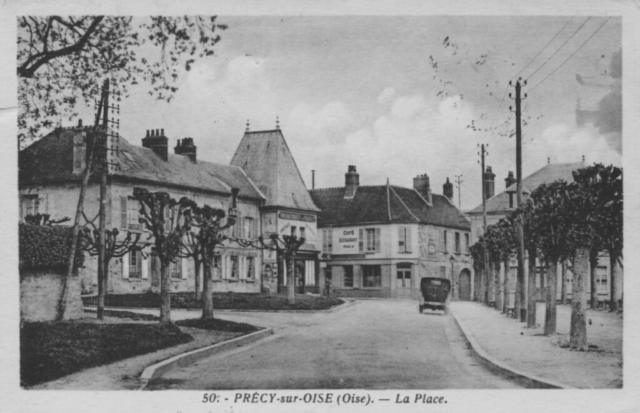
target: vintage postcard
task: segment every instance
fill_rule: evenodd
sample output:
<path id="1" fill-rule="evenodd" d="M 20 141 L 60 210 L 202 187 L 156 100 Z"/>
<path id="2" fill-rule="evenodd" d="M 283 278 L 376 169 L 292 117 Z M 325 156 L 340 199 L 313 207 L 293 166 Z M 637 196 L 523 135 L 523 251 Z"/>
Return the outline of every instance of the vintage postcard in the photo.
<path id="1" fill-rule="evenodd" d="M 637 149 L 639 3 L 634 1 L 513 4 L 499 0 L 483 2 L 139 2 L 67 3 L 5 1 L 1 6 L 3 66 L 0 123 L 3 132 L 4 266 L 8 286 L 4 302 L 2 411 L 151 411 L 155 412 L 268 411 L 532 411 L 632 412 L 638 405 L 637 279 L 634 275 L 637 216 Z"/>

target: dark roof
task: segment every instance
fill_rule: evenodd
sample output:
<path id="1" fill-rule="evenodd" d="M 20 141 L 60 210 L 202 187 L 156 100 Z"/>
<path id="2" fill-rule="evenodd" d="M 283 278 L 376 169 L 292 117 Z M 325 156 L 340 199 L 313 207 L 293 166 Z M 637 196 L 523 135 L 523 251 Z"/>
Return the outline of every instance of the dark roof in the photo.
<path id="1" fill-rule="evenodd" d="M 118 167 L 112 176 L 145 181 L 185 188 L 208 191 L 230 196 L 232 187 L 240 188 L 239 197 L 265 199 L 240 167 L 200 161 L 193 163 L 187 156 L 170 154 L 167 161 L 163 160 L 150 149 L 132 145 L 120 137 L 119 142 L 119 150 L 114 160 Z M 67 128 L 60 131 L 53 132 L 21 151 L 19 155 L 19 183 L 67 180 L 79 180 L 79 176 L 73 174 L 73 136 L 77 128 Z"/>
<path id="2" fill-rule="evenodd" d="M 573 182 L 573 177 L 572 172 L 586 166 L 584 163 L 578 162 L 576 163 L 568 163 L 548 164 L 537 171 L 526 177 L 522 180 L 523 192 L 530 193 L 543 183 L 550 183 L 560 179 L 569 182 Z M 487 212 L 506 212 L 514 209 L 509 207 L 509 197 L 508 193 L 517 191 L 515 183 L 504 191 L 490 198 L 486 202 L 486 208 Z M 477 214 L 482 213 L 482 203 L 467 213 L 471 214 Z"/>
<path id="3" fill-rule="evenodd" d="M 266 197 L 266 206 L 276 206 L 309 211 L 319 211 L 309 194 L 292 155 L 281 131 L 277 130 L 246 132 L 243 137 L 232 159 L 231 164 L 242 168 Z"/>
<path id="4" fill-rule="evenodd" d="M 390 185 L 380 186 L 358 186 L 354 198 L 344 199 L 345 187 L 310 190 L 310 193 L 315 203 L 322 211 L 317 221 L 320 227 L 381 223 L 420 223 L 464 229 L 469 229 L 470 225 L 468 221 L 460 212 L 445 196 L 433 194 L 431 206 L 413 189 L 406 188 Z"/>

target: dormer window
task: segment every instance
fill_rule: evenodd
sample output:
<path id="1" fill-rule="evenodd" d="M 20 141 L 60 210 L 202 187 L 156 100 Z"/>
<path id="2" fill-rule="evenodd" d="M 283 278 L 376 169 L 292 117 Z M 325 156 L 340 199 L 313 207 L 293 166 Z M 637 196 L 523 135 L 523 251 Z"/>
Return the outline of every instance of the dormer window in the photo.
<path id="1" fill-rule="evenodd" d="M 514 202 L 513 197 L 514 193 L 513 192 L 509 192 L 508 194 L 509 198 L 509 208 L 514 208 Z"/>

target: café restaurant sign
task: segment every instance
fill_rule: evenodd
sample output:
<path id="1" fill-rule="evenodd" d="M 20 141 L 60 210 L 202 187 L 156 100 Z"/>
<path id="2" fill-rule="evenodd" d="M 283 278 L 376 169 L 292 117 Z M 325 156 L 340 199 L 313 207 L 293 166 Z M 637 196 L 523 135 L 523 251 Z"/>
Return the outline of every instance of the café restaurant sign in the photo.
<path id="1" fill-rule="evenodd" d="M 279 218 L 289 220 L 299 221 L 310 222 L 315 222 L 315 216 L 313 215 L 301 214 L 297 213 L 283 212 L 279 212 Z"/>
<path id="2" fill-rule="evenodd" d="M 338 254 L 345 254 L 354 253 L 358 251 L 358 244 L 359 240 L 357 230 L 355 229 L 347 229 L 338 231 L 338 242 L 333 245 L 337 246 L 335 253 Z"/>

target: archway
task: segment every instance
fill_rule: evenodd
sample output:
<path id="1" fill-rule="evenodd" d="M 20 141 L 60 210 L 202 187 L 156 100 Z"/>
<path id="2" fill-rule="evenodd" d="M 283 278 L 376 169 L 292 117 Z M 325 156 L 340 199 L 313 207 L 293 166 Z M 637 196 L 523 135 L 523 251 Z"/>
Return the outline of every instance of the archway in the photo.
<path id="1" fill-rule="evenodd" d="M 471 301 L 471 272 L 467 269 L 463 269 L 459 275 L 459 301 Z"/>

